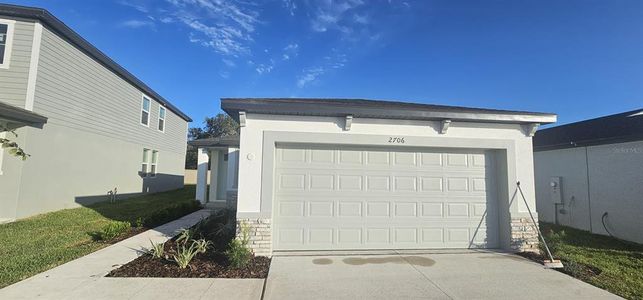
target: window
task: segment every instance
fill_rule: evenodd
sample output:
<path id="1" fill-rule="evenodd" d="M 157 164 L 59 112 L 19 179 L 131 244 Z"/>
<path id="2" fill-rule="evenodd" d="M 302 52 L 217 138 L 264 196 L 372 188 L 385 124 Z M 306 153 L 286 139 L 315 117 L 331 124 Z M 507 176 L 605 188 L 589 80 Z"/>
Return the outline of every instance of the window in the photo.
<path id="1" fill-rule="evenodd" d="M 158 156 L 158 151 L 154 150 L 153 152 L 152 150 L 152 161 L 150 167 L 150 177 L 156 177 L 157 170 Z"/>
<path id="2" fill-rule="evenodd" d="M 143 96 L 142 101 L 141 120 L 141 124 L 149 127 L 149 120 L 150 114 L 151 100 L 145 96 Z"/>
<path id="3" fill-rule="evenodd" d="M 165 125 L 165 121 L 166 109 L 163 107 L 159 107 L 159 111 L 158 126 L 158 130 L 162 132 L 164 132 Z"/>
<path id="4" fill-rule="evenodd" d="M 150 150 L 151 149 L 143 149 L 143 154 L 141 172 L 141 176 L 147 176 L 149 168 Z"/>
<path id="5" fill-rule="evenodd" d="M 9 68 L 9 62 L 11 54 L 11 48 L 13 33 L 13 27 L 16 21 L 10 20 L 0 20 L 0 68 Z"/>
<path id="6" fill-rule="evenodd" d="M 143 154 L 141 170 L 141 176 L 146 177 L 156 177 L 158 160 L 158 151 L 145 148 L 143 150 Z"/>

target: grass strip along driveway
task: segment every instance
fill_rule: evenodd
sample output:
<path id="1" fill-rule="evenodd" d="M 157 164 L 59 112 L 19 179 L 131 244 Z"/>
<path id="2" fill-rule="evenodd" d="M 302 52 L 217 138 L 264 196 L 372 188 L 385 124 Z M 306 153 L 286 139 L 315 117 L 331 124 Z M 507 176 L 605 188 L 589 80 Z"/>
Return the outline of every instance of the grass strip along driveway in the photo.
<path id="1" fill-rule="evenodd" d="M 163 224 L 199 209 L 199 205 L 194 200 L 194 186 L 186 186 L 185 188 L 173 191 L 153 194 L 131 198 L 113 203 L 103 202 L 81 208 L 67 209 L 35 216 L 7 224 L 0 225 L 0 288 L 6 286 L 95 251 L 109 245 L 110 241 L 95 241 L 95 233 L 101 231 L 109 224 L 119 221 L 127 222 L 131 224 L 133 228 L 120 234 L 121 236 Z"/>
<path id="2" fill-rule="evenodd" d="M 643 299 L 643 245 L 621 241 L 611 237 L 594 234 L 582 230 L 545 223 L 540 223 L 541 228 L 554 256 L 561 259 L 565 266 L 563 272 L 610 292 L 629 299 Z"/>

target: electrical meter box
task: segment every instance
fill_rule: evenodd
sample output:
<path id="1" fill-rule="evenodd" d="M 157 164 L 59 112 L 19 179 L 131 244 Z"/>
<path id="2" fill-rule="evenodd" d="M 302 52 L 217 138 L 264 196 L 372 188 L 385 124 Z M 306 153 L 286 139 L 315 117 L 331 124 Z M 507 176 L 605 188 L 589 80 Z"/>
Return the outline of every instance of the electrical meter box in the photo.
<path id="1" fill-rule="evenodd" d="M 560 177 L 551 177 L 550 182 L 550 194 L 552 203 L 563 203 L 562 192 L 562 178 Z"/>

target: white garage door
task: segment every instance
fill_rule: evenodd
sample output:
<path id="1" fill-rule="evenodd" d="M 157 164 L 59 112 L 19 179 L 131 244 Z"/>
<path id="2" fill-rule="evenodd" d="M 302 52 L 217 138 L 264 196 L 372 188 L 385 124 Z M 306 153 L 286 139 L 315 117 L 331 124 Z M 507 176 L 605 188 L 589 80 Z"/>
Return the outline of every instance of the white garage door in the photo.
<path id="1" fill-rule="evenodd" d="M 274 250 L 384 249 L 469 248 L 498 248 L 498 222 L 496 205 L 493 155 L 490 151 L 472 150 L 467 151 L 443 149 L 402 150 L 367 148 L 292 146 L 279 146 L 276 151 L 273 244 Z"/>

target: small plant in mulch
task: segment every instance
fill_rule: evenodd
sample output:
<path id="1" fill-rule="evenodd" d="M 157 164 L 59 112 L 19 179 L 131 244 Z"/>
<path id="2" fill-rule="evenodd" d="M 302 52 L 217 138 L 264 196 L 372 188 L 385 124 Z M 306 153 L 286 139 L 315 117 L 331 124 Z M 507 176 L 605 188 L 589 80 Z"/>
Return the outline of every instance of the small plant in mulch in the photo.
<path id="1" fill-rule="evenodd" d="M 234 212 L 223 210 L 189 228 L 180 230 L 176 237 L 164 243 L 151 243 L 151 247 L 146 254 L 127 264 L 111 272 L 106 276 L 115 277 L 178 277 L 187 278 L 191 277 L 204 278 L 263 278 L 267 276 L 270 263 L 270 258 L 255 256 L 248 247 L 250 229 L 247 224 L 240 224 L 240 236 L 235 239 L 236 223 Z"/>
<path id="2" fill-rule="evenodd" d="M 227 256 L 231 266 L 234 268 L 241 268 L 247 266 L 251 259 L 253 254 L 251 249 L 248 248 L 250 229 L 249 225 L 243 221 L 240 226 L 241 237 L 231 240 L 225 253 Z"/>
<path id="3" fill-rule="evenodd" d="M 151 247 L 148 251 L 149 254 L 153 257 L 159 259 L 164 257 L 165 250 L 164 252 L 165 243 L 155 243 L 151 241 L 150 240 L 151 246 Z"/>

